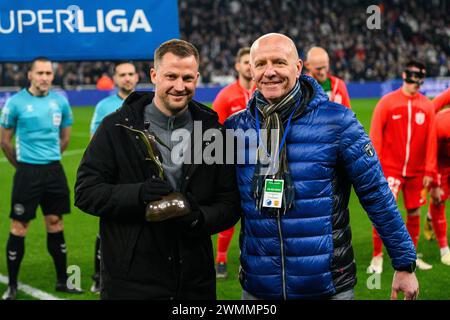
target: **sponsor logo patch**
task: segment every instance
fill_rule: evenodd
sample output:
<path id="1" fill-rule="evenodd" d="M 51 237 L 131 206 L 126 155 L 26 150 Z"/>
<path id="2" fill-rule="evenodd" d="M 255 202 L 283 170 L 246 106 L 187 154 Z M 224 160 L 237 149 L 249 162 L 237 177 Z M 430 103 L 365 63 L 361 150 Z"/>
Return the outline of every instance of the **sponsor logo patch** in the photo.
<path id="1" fill-rule="evenodd" d="M 370 157 L 373 157 L 375 154 L 373 147 L 371 143 L 369 143 L 365 145 L 364 148 L 365 153 Z"/>
<path id="2" fill-rule="evenodd" d="M 418 125 L 420 125 L 424 124 L 425 120 L 425 114 L 422 112 L 417 112 L 415 116 L 415 120 Z"/>
<path id="3" fill-rule="evenodd" d="M 60 126 L 62 120 L 62 116 L 61 113 L 54 113 L 53 116 L 53 125 L 58 127 L 59 126 Z"/>
<path id="4" fill-rule="evenodd" d="M 14 213 L 19 216 L 24 214 L 25 210 L 24 206 L 21 204 L 15 204 L 13 207 Z"/>

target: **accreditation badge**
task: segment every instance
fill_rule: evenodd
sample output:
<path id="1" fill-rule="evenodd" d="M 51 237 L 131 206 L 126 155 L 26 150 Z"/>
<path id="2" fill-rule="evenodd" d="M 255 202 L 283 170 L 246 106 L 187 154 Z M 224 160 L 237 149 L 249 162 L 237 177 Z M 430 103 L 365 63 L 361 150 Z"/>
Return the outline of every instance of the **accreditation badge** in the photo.
<path id="1" fill-rule="evenodd" d="M 62 119 L 62 114 L 60 113 L 54 113 L 53 116 L 53 125 L 59 127 L 61 123 Z"/>
<path id="2" fill-rule="evenodd" d="M 266 179 L 265 181 L 264 188 L 263 207 L 274 208 L 281 208 L 282 204 L 283 195 L 284 187 L 284 180 L 274 179 Z"/>

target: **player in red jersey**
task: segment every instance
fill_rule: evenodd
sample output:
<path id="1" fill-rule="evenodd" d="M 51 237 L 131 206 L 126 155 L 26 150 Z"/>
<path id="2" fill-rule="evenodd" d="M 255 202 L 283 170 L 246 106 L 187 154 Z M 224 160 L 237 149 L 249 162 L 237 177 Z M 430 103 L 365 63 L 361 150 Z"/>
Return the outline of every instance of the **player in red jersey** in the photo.
<path id="1" fill-rule="evenodd" d="M 329 57 L 326 51 L 320 47 L 312 47 L 307 53 L 307 59 L 305 62 L 305 67 L 309 70 L 309 75 L 313 77 L 322 87 L 329 97 L 330 101 L 339 103 L 351 109 L 350 100 L 345 82 L 339 78 L 329 74 Z"/>
<path id="2" fill-rule="evenodd" d="M 246 108 L 247 103 L 251 97 L 255 89 L 255 85 L 250 72 L 250 48 L 246 47 L 240 49 L 236 56 L 235 68 L 238 74 L 238 79 L 234 82 L 221 90 L 213 103 L 213 109 L 219 114 L 219 122 L 223 124 L 226 119 L 233 114 Z M 234 231 L 234 227 L 233 227 L 218 234 L 216 261 L 216 274 L 217 278 L 227 278 L 227 253 Z"/>
<path id="3" fill-rule="evenodd" d="M 445 107 L 445 106 L 450 105 L 450 86 L 449 88 L 434 98 L 432 102 L 433 102 L 435 109 L 436 114 L 438 112 Z"/>
<path id="4" fill-rule="evenodd" d="M 450 109 L 446 109 L 440 112 L 437 112 L 450 103 L 450 88 L 434 98 L 433 102 L 436 113 L 435 124 L 437 133 L 438 145 L 438 178 L 436 182 L 433 182 L 430 192 L 431 199 L 427 216 L 424 233 L 425 238 L 429 240 L 436 238 L 440 249 L 441 261 L 444 264 L 450 266 L 450 251 L 447 238 L 447 223 L 445 213 L 445 201 L 449 198 L 450 190 Z"/>
<path id="5" fill-rule="evenodd" d="M 420 207 L 426 203 L 426 193 L 423 189 L 429 187 L 437 171 L 437 161 L 436 157 L 437 145 L 437 140 L 434 122 L 435 114 L 433 105 L 429 99 L 419 93 L 419 88 L 423 84 L 426 73 L 424 64 L 416 61 L 410 61 L 405 65 L 405 70 L 402 74 L 403 84 L 401 88 L 382 97 L 375 108 L 371 123 L 370 136 L 377 153 L 390 188 L 397 200 L 399 190 L 403 192 L 404 203 L 407 211 L 407 227 L 416 249 L 420 231 Z M 373 230 L 374 252 L 368 272 L 382 273 L 382 242 L 374 228 Z M 417 268 L 424 270 L 433 268 L 421 259 L 417 259 Z"/>
<path id="6" fill-rule="evenodd" d="M 248 101 L 251 97 L 255 89 L 255 86 L 250 71 L 250 48 L 246 47 L 240 49 L 237 54 L 236 59 L 235 68 L 238 74 L 238 79 L 231 84 L 223 88 L 218 94 L 213 103 L 213 109 L 219 114 L 219 122 L 223 124 L 226 119 L 233 114 L 241 110 L 245 109 Z"/>

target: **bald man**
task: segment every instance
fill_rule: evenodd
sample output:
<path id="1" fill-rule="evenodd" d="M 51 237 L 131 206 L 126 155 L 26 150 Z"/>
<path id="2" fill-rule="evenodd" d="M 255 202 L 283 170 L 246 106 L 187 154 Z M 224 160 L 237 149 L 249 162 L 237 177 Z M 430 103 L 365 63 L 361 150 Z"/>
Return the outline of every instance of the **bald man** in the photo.
<path id="1" fill-rule="evenodd" d="M 322 47 L 312 47 L 307 54 L 307 59 L 305 62 L 305 66 L 308 70 L 310 76 L 317 80 L 322 87 L 332 103 L 333 102 L 339 103 L 351 109 L 350 100 L 345 82 L 341 79 L 335 76 L 332 76 L 329 72 L 329 57 L 327 52 Z"/>
<path id="2" fill-rule="evenodd" d="M 351 184 L 359 198 L 389 250 L 393 265 L 397 271 L 394 276 L 392 298 L 396 299 L 398 291 L 404 291 L 406 299 L 415 299 L 418 293 L 418 283 L 414 273 L 416 252 L 397 207 L 369 138 L 351 110 L 339 104 L 331 103 L 321 86 L 310 77 L 301 75 L 303 63 L 292 40 L 284 35 L 272 33 L 263 36 L 253 43 L 250 53 L 250 63 L 251 73 L 257 88 L 246 109 L 231 116 L 225 123 L 226 128 L 236 131 L 236 154 L 242 156 L 236 167 L 242 210 L 240 273 L 239 277 L 243 290 L 243 299 L 353 299 L 356 280 L 356 269 L 351 241 L 348 207 Z"/>

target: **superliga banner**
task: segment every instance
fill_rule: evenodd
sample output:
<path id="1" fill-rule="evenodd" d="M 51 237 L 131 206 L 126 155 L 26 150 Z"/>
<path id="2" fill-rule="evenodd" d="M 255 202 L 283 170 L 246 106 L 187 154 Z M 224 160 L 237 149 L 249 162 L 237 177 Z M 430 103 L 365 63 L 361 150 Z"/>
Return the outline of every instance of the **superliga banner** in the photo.
<path id="1" fill-rule="evenodd" d="M 119 60 L 123 59 L 138 60 L 147 60 L 153 58 L 153 52 L 162 42 L 174 38 L 179 38 L 179 29 L 177 0 L 34 0 L 21 0 L 7 1 L 1 0 L 0 5 L 0 61 L 29 61 L 39 56 L 44 56 L 56 61 L 79 60 Z"/>

